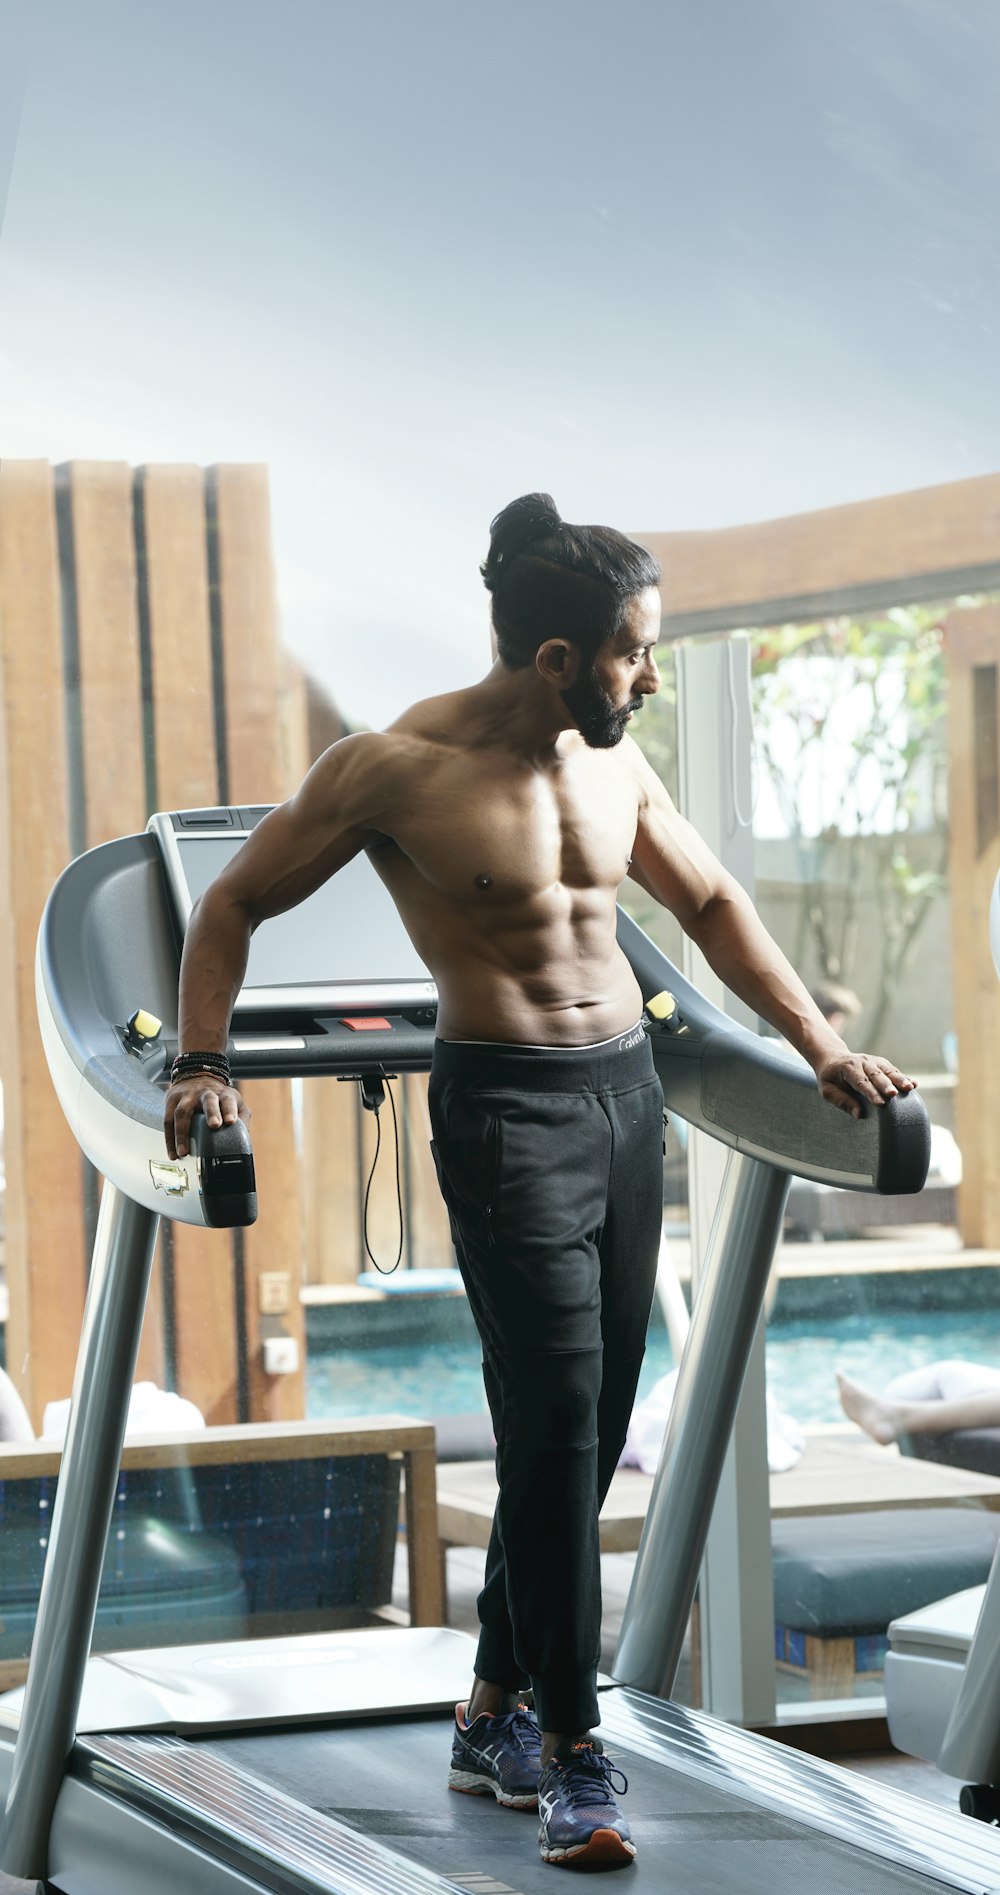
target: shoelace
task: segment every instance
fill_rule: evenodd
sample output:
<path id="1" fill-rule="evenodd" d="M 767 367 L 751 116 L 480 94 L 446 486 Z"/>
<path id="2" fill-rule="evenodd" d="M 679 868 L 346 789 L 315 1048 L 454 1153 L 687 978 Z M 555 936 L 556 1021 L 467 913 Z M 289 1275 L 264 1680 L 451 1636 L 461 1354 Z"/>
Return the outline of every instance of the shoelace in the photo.
<path id="1" fill-rule="evenodd" d="M 535 1717 L 523 1706 L 519 1704 L 514 1711 L 488 1719 L 492 1729 L 516 1740 L 524 1752 L 530 1756 L 538 1756 L 541 1748 L 541 1735 Z"/>
<path id="2" fill-rule="evenodd" d="M 541 1749 L 541 1734 L 534 1716 L 521 1704 L 514 1711 L 505 1715 L 500 1721 L 504 1727 L 518 1742 L 525 1753 L 537 1757 Z"/>
<path id="3" fill-rule="evenodd" d="M 558 1759 L 560 1791 L 571 1804 L 602 1802 L 609 1803 L 613 1801 L 612 1790 L 621 1795 L 628 1791 L 628 1782 L 624 1773 L 603 1752 L 588 1750 L 587 1754 L 576 1754 L 568 1760 Z"/>

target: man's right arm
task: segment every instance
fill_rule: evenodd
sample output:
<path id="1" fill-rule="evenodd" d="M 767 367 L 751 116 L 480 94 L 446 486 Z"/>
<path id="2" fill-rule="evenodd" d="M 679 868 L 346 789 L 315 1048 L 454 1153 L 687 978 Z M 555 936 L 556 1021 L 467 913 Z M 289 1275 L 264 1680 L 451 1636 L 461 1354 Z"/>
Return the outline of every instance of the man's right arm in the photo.
<path id="1" fill-rule="evenodd" d="M 231 1014 L 245 974 L 252 932 L 260 922 L 303 901 L 358 853 L 379 829 L 380 805 L 386 798 L 385 738 L 366 733 L 340 740 L 313 766 L 296 795 L 269 813 L 196 903 L 186 931 L 180 974 L 178 1049 L 183 1054 L 225 1053 Z M 192 1115 L 201 1109 L 212 1128 L 249 1115 L 236 1087 L 227 1087 L 210 1070 L 194 1074 L 170 1087 L 165 1100 L 163 1129 L 171 1158 L 188 1155 Z"/>

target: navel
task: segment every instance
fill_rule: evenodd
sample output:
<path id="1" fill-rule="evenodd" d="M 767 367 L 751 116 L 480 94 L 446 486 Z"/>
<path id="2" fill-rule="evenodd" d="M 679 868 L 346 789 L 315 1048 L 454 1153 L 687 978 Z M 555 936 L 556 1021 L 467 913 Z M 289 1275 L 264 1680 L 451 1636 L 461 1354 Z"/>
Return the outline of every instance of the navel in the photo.
<path id="1" fill-rule="evenodd" d="M 484 890 L 488 889 L 492 886 L 493 878 L 489 873 L 481 873 L 475 877 L 475 885 L 477 889 Z"/>

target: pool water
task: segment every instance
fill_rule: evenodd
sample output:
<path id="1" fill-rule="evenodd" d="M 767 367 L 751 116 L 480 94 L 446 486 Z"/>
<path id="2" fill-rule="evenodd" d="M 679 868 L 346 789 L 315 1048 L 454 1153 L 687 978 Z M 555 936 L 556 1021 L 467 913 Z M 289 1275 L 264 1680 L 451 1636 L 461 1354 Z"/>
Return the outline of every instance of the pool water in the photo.
<path id="1" fill-rule="evenodd" d="M 1000 1368 L 1000 1310 L 984 1310 L 969 1315 L 905 1311 L 776 1325 L 767 1332 L 767 1388 L 780 1406 L 804 1426 L 843 1420 L 834 1377 L 835 1366 L 877 1390 L 901 1372 L 939 1360 L 959 1357 Z M 451 1341 L 421 1346 L 410 1343 L 309 1355 L 307 1385 L 307 1416 L 317 1420 L 391 1412 L 422 1418 L 475 1412 L 485 1408 L 478 1349 L 474 1342 Z M 674 1363 L 664 1331 L 653 1330 L 639 1386 L 640 1399 Z"/>
<path id="2" fill-rule="evenodd" d="M 960 1358 L 1000 1369 L 1000 1310 L 984 1309 L 969 1314 L 904 1311 L 845 1317 L 820 1323 L 787 1323 L 769 1331 L 767 1341 L 768 1390 L 780 1405 L 805 1426 L 843 1419 L 834 1378 L 835 1366 L 878 1392 L 898 1374 L 942 1360 Z"/>

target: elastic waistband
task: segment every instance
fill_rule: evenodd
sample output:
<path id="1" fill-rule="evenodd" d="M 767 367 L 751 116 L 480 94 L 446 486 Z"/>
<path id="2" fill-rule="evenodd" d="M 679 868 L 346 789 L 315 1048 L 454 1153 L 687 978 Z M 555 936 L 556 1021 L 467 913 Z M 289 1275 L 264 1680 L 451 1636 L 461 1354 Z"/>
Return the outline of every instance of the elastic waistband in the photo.
<path id="1" fill-rule="evenodd" d="M 600 1090 L 637 1084 L 655 1073 L 650 1042 L 640 1023 L 626 1032 L 595 1045 L 559 1049 L 528 1044 L 499 1042 L 457 1042 L 435 1039 L 431 1076 L 440 1081 L 451 1079 L 478 1090 L 515 1089 L 558 1091 Z"/>

